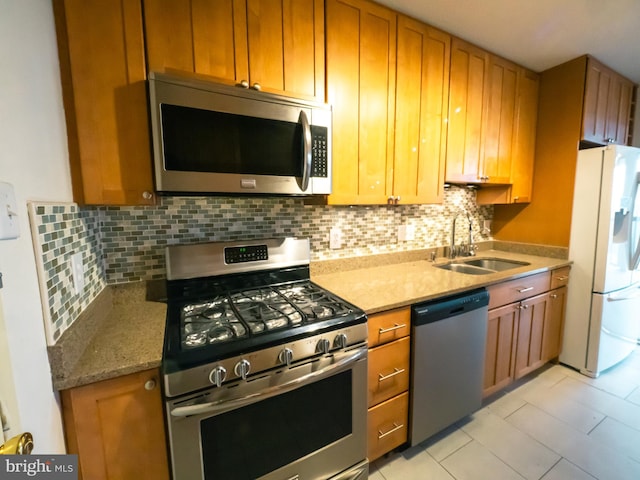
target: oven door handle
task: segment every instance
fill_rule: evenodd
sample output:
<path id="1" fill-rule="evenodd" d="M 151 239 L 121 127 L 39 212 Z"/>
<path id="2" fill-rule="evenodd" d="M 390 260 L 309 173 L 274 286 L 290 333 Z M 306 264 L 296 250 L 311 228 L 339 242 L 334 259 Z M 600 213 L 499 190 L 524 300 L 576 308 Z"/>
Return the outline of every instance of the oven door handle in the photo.
<path id="1" fill-rule="evenodd" d="M 228 398 L 212 402 L 176 407 L 170 411 L 170 415 L 174 417 L 184 417 L 229 410 L 253 403 L 296 389 L 302 384 L 323 379 L 348 368 L 354 363 L 367 356 L 367 348 L 363 347 L 357 349 L 351 354 L 339 359 L 338 361 L 318 371 L 312 372 L 279 385 L 275 385 L 262 391 L 247 395 L 240 396 L 236 398 Z"/>

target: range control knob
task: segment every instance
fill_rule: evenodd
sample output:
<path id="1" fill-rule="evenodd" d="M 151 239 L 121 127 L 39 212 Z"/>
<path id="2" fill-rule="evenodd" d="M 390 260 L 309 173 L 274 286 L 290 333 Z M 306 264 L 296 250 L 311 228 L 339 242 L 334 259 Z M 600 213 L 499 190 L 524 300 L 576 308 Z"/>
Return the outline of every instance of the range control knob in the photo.
<path id="1" fill-rule="evenodd" d="M 329 353 L 331 347 L 331 343 L 326 339 L 323 339 L 319 340 L 316 347 L 316 352 L 325 354 Z"/>
<path id="2" fill-rule="evenodd" d="M 346 348 L 347 344 L 347 338 L 346 334 L 342 333 L 340 333 L 335 337 L 334 342 L 334 346 L 338 348 Z"/>
<path id="3" fill-rule="evenodd" d="M 217 366 L 209 373 L 209 381 L 218 387 L 223 383 L 227 376 L 227 370 L 222 366 Z"/>
<path id="4" fill-rule="evenodd" d="M 250 372 L 251 366 L 249 361 L 245 359 L 244 359 L 240 361 L 235 365 L 234 370 L 235 374 L 243 379 L 243 380 L 247 378 L 247 376 Z"/>
<path id="5" fill-rule="evenodd" d="M 281 363 L 290 366 L 292 362 L 293 358 L 293 351 L 289 348 L 284 348 L 279 354 L 278 358 Z"/>

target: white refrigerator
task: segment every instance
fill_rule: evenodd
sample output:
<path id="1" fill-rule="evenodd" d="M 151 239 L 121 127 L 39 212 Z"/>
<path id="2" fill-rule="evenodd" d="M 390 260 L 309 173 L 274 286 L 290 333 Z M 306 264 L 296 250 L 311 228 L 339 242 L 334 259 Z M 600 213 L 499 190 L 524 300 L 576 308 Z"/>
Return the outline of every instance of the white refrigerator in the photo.
<path id="1" fill-rule="evenodd" d="M 640 272 L 638 266 L 640 255 L 640 149 L 620 146 L 609 146 L 579 151 L 577 164 L 569 252 L 569 259 L 573 261 L 569 286 L 562 351 L 560 362 L 576 368 L 583 374 L 594 377 L 625 359 L 636 348 L 640 334 Z"/>

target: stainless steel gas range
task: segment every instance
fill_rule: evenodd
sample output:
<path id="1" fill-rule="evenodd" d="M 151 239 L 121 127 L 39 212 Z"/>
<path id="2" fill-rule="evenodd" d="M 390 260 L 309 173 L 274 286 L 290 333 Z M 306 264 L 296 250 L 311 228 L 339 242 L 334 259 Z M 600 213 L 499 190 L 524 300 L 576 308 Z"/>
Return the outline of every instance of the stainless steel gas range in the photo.
<path id="1" fill-rule="evenodd" d="M 168 309 L 163 361 L 164 391 L 173 480 L 254 480 L 365 480 L 369 474 L 366 458 L 367 336 L 366 316 L 363 311 L 311 282 L 309 276 L 309 243 L 307 239 L 286 238 L 243 242 L 194 244 L 168 247 L 166 252 Z"/>

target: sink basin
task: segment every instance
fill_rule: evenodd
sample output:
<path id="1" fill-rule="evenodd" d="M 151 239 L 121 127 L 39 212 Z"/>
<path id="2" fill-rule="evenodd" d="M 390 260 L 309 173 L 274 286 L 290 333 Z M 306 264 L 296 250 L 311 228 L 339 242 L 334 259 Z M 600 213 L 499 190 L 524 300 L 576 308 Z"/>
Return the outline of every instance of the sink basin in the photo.
<path id="1" fill-rule="evenodd" d="M 484 275 L 528 265 L 530 263 L 518 261 L 496 258 L 473 258 L 471 259 L 457 260 L 446 264 L 434 265 L 438 268 L 471 275 Z"/>
<path id="2" fill-rule="evenodd" d="M 518 261 L 496 258 L 475 258 L 462 261 L 463 264 L 488 269 L 495 271 L 501 271 L 522 266 L 531 265 L 527 262 Z"/>
<path id="3" fill-rule="evenodd" d="M 495 270 L 492 270 L 463 263 L 446 263 L 448 264 L 434 265 L 438 268 L 472 275 L 484 275 L 492 273 L 495 273 Z"/>

